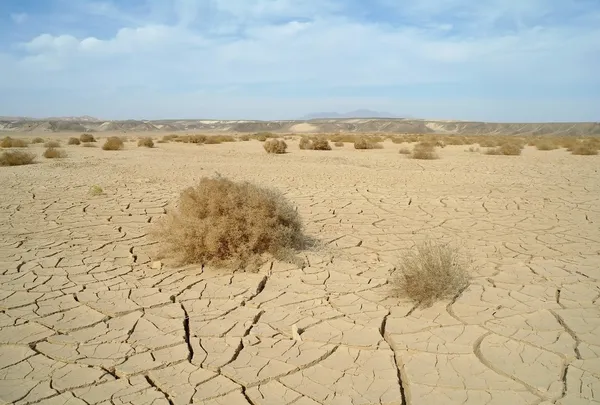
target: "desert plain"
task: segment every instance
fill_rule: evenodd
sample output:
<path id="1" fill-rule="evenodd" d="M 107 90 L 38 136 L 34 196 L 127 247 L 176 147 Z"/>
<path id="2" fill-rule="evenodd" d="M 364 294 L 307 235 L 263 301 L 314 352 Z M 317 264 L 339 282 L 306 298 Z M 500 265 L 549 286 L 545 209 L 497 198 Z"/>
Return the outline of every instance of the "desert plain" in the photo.
<path id="1" fill-rule="evenodd" d="M 50 134 L 43 137 L 60 140 L 68 156 L 63 159 L 43 159 L 43 145 L 31 145 L 26 148 L 37 155 L 35 164 L 0 168 L 0 402 L 21 405 L 181 405 L 185 404 L 230 405 L 459 405 L 578 405 L 600 403 L 600 156 L 575 156 L 563 149 L 543 151 L 527 145 L 520 156 L 494 156 L 468 151 L 469 145 L 451 145 L 437 149 L 440 160 L 416 160 L 397 153 L 401 146 L 386 140 L 383 149 L 356 150 L 349 143 L 329 151 L 299 150 L 297 136 L 288 142 L 288 154 L 268 155 L 258 140 L 201 145 L 172 142 L 155 144 L 154 148 L 136 147 L 137 134 L 129 134 L 123 150 L 106 152 L 99 147 L 66 146 L 69 134 Z M 180 192 L 203 177 L 217 175 L 280 190 L 301 214 L 306 234 L 319 241 L 319 246 L 299 253 L 305 265 L 270 260 L 256 272 L 243 272 L 198 265 L 176 267 L 157 259 L 152 227 L 177 199 Z M 424 308 L 389 292 L 399 260 L 417 244 L 427 240 L 453 244 L 472 259 L 470 285 L 459 295 Z M 10 133 L 11 137 L 29 139 L 32 135 Z M 91 187 L 103 190 L 91 195 Z"/>

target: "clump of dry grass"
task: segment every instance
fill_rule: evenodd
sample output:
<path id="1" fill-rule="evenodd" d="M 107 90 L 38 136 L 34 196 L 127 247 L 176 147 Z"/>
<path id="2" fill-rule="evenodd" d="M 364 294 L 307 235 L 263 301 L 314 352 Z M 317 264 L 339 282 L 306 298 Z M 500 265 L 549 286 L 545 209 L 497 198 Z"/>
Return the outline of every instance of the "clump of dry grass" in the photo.
<path id="1" fill-rule="evenodd" d="M 264 262 L 265 254 L 282 259 L 287 257 L 293 250 L 302 248 L 304 243 L 301 221 L 297 212 L 293 207 L 280 193 L 245 182 L 236 182 L 223 178 L 202 178 L 197 186 L 188 188 L 181 193 L 177 209 L 168 213 L 159 223 L 155 234 L 161 245 L 163 255 L 177 258 L 181 264 L 205 264 L 220 267 L 255 268 Z"/>
<path id="2" fill-rule="evenodd" d="M 81 143 L 96 142 L 96 140 L 93 135 L 88 133 L 83 133 L 85 134 L 81 134 L 79 139 Z"/>
<path id="3" fill-rule="evenodd" d="M 154 147 L 154 143 L 152 138 L 150 137 L 145 137 L 138 140 L 138 147 L 143 147 L 152 148 Z"/>
<path id="4" fill-rule="evenodd" d="M 410 155 L 412 152 L 410 148 L 406 147 L 403 147 L 399 149 L 399 154 Z"/>
<path id="5" fill-rule="evenodd" d="M 248 135 L 243 135 L 239 137 L 239 140 L 242 141 L 248 141 L 250 140 L 250 136 Z"/>
<path id="6" fill-rule="evenodd" d="M 398 275 L 393 281 L 393 292 L 395 296 L 409 298 L 419 306 L 429 306 L 436 301 L 454 297 L 460 293 L 468 286 L 470 278 L 469 271 L 470 263 L 459 255 L 458 250 L 447 245 L 435 244 L 431 242 L 426 242 L 418 246 L 413 252 L 403 258 L 397 267 Z"/>
<path id="7" fill-rule="evenodd" d="M 49 159 L 58 158 L 63 158 L 67 157 L 67 156 L 66 152 L 62 150 L 55 147 L 47 147 L 43 154 L 44 157 Z"/>
<path id="8" fill-rule="evenodd" d="M 100 186 L 96 185 L 93 185 L 90 187 L 89 194 L 95 196 L 101 195 L 103 194 L 103 190 Z"/>
<path id="9" fill-rule="evenodd" d="M 79 139 L 75 137 L 70 137 L 68 141 L 68 145 L 80 145 L 80 143 L 81 143 Z"/>
<path id="10" fill-rule="evenodd" d="M 114 137 L 109 137 L 105 142 L 102 147 L 103 150 L 109 150 L 113 151 L 116 150 L 120 150 L 124 148 L 124 143 L 122 139 L 118 137 L 112 136 Z"/>
<path id="11" fill-rule="evenodd" d="M 331 147 L 327 139 L 323 138 L 317 138 L 312 141 L 312 149 L 315 150 L 331 150 Z"/>
<path id="12" fill-rule="evenodd" d="M 3 148 L 20 148 L 27 147 L 28 145 L 26 141 L 21 139 L 15 139 L 8 136 L 7 136 L 1 140 L 0 141 L 0 147 Z"/>
<path id="13" fill-rule="evenodd" d="M 537 141 L 533 141 L 534 145 L 538 150 L 543 151 L 549 151 L 557 149 L 558 147 L 553 141 L 549 140 L 541 140 Z"/>
<path id="14" fill-rule="evenodd" d="M 285 141 L 284 140 L 274 139 L 270 139 L 266 141 L 265 141 L 263 145 L 263 147 L 267 153 L 274 154 L 283 154 L 285 153 L 287 149 L 287 145 Z"/>
<path id="15" fill-rule="evenodd" d="M 45 142 L 43 138 L 39 137 L 36 137 L 32 139 L 31 143 L 34 144 L 38 144 L 43 143 Z"/>
<path id="16" fill-rule="evenodd" d="M 259 132 L 250 136 L 250 138 L 263 142 L 267 140 L 267 139 L 280 138 L 280 136 L 272 133 L 270 132 Z"/>
<path id="17" fill-rule="evenodd" d="M 383 145 L 381 143 L 375 142 L 372 138 L 366 139 L 368 138 L 360 138 L 355 140 L 354 144 L 354 148 L 357 149 L 382 149 Z"/>
<path id="18" fill-rule="evenodd" d="M 313 143 L 309 138 L 303 137 L 302 137 L 299 142 L 299 148 L 302 150 L 312 150 L 313 148 Z"/>
<path id="19" fill-rule="evenodd" d="M 485 152 L 488 155 L 495 155 L 516 156 L 521 155 L 521 149 L 520 145 L 513 143 L 505 143 L 497 147 L 489 149 Z"/>
<path id="20" fill-rule="evenodd" d="M 579 144 L 573 147 L 571 151 L 573 155 L 585 155 L 589 156 L 594 155 L 598 155 L 598 150 L 599 148 L 597 144 L 591 141 L 587 141 Z"/>
<path id="21" fill-rule="evenodd" d="M 4 151 L 0 156 L 0 166 L 10 166 L 25 165 L 33 163 L 35 156 L 34 154 L 22 151 Z"/>
<path id="22" fill-rule="evenodd" d="M 414 146 L 411 156 L 412 159 L 427 160 L 432 160 L 439 159 L 439 157 L 435 151 L 435 146 L 430 143 L 422 142 Z"/>
<path id="23" fill-rule="evenodd" d="M 344 142 L 338 141 L 336 142 L 334 142 L 334 146 L 337 147 L 344 147 L 345 143 L 344 145 Z"/>
<path id="24" fill-rule="evenodd" d="M 469 152 L 474 153 L 480 152 L 480 149 L 476 147 L 472 146 L 470 147 L 465 151 Z"/>
<path id="25" fill-rule="evenodd" d="M 60 142 L 53 140 L 49 141 L 44 144 L 44 147 L 49 148 L 56 148 L 60 147 Z"/>

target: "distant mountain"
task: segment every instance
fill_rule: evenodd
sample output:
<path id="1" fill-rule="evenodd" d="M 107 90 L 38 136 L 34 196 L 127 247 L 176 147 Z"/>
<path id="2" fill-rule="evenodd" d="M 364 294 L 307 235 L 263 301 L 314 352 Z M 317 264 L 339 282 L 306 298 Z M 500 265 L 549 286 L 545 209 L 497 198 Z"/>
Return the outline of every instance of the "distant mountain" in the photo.
<path id="1" fill-rule="evenodd" d="M 101 120 L 94 117 L 89 116 L 57 117 L 51 117 L 39 118 L 27 117 L 5 116 L 0 116 L 0 121 L 63 121 L 86 122 L 97 122 Z"/>
<path id="2" fill-rule="evenodd" d="M 346 113 L 330 112 L 317 112 L 308 114 L 301 118 L 302 120 L 323 119 L 337 119 L 360 118 L 402 118 L 387 112 L 381 112 L 365 109 L 360 109 Z"/>

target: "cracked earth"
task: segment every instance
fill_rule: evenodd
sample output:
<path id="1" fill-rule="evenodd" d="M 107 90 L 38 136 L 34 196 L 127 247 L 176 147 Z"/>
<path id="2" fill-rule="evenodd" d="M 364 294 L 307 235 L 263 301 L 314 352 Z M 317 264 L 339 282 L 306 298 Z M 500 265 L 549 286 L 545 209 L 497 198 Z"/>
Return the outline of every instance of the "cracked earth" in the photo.
<path id="1" fill-rule="evenodd" d="M 158 149 L 137 149 L 132 142 L 121 152 L 106 152 L 98 148 L 67 147 L 69 158 L 57 162 L 40 159 L 36 165 L 0 169 L 0 402 L 15 404 L 79 405 L 162 404 L 256 405 L 511 404 L 591 404 L 600 402 L 600 165 L 597 157 L 572 156 L 563 151 L 540 152 L 528 147 L 519 158 L 466 153 L 462 145 L 441 149 L 439 161 L 414 161 L 399 155 L 391 142 L 383 150 L 355 151 L 351 145 L 330 152 L 300 151 L 294 142 L 288 155 L 267 156 L 257 141 L 217 145 L 158 144 Z M 279 262 L 269 262 L 257 273 L 234 273 L 197 266 L 174 268 L 156 262 L 154 242 L 148 232 L 183 188 L 214 173 L 279 189 L 299 208 L 309 234 L 322 242 L 322 249 L 303 253 L 307 267 Z M 455 299 L 420 310 L 407 301 L 389 297 L 389 281 L 402 254 L 425 239 L 454 243 L 474 259 L 471 286 Z M 102 186 L 104 194 L 92 197 L 88 192 L 92 185 Z M 41 155 L 42 148 L 28 148 Z"/>

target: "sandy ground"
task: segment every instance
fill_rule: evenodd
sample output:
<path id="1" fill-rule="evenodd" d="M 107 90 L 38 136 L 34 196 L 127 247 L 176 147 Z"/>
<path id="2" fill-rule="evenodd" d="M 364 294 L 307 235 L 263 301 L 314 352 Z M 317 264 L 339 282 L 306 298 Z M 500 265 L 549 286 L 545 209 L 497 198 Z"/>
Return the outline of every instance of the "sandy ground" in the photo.
<path id="1" fill-rule="evenodd" d="M 397 153 L 399 146 L 387 142 L 383 150 L 355 151 L 351 145 L 328 152 L 300 151 L 293 141 L 288 155 L 268 156 L 257 141 L 215 145 L 158 144 L 154 150 L 127 143 L 125 151 L 107 152 L 99 148 L 65 147 L 70 157 L 57 162 L 39 158 L 36 165 L 0 168 L 0 402 L 20 404 L 220 404 L 224 405 L 409 404 L 587 404 L 600 403 L 600 156 L 573 156 L 561 150 L 544 153 L 528 147 L 519 158 L 465 152 L 466 146 L 453 146 L 440 150 L 440 161 L 413 161 Z M 284 263 L 269 263 L 258 274 L 229 273 L 196 266 L 180 269 L 156 266 L 149 230 L 182 188 L 214 173 L 277 188 L 299 207 L 308 233 L 326 244 L 322 250 L 305 253 L 309 266 L 303 269 Z M 457 300 L 415 310 L 410 302 L 389 298 L 389 279 L 400 256 L 417 242 L 429 239 L 453 243 L 475 259 L 472 284 Z M 91 185 L 100 185 L 105 194 L 89 196 Z M 301 330 L 301 341 L 293 339 L 293 324 Z M 28 148 L 41 156 L 41 145 Z"/>

